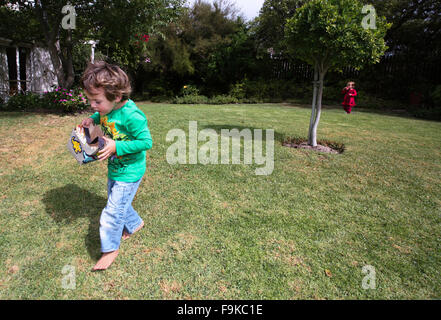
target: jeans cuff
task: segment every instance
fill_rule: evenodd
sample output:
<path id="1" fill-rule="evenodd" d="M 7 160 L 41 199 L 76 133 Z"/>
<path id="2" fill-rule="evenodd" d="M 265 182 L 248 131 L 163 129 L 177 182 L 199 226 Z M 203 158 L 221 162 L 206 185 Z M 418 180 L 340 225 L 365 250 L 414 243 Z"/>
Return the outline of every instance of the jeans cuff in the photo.
<path id="1" fill-rule="evenodd" d="M 115 248 L 117 249 L 101 249 L 101 253 L 109 253 L 117 250 L 120 248 Z"/>
<path id="2" fill-rule="evenodd" d="M 130 233 L 129 231 L 129 234 L 133 234 L 133 233 L 143 222 L 143 221 L 141 218 L 140 221 L 131 231 Z"/>

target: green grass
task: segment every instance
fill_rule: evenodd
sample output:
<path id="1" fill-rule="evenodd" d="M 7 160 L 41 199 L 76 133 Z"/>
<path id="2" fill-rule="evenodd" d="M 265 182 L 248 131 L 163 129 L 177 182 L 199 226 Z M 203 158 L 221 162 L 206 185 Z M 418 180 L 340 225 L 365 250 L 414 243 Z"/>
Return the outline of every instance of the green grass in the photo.
<path id="1" fill-rule="evenodd" d="M 23 113 L 0 113 L 0 299 L 388 299 L 441 299 L 441 123 L 358 111 L 348 116 L 340 109 L 324 109 L 318 131 L 318 138 L 343 143 L 346 148 L 344 154 L 330 155 L 284 147 L 280 145 L 285 136 L 306 136 L 309 124 L 310 108 L 278 104 L 209 106 L 150 104 L 137 103 L 147 115 L 154 143 L 148 154 L 147 171 L 133 204 L 147 225 L 141 232 L 122 243 L 119 257 L 109 270 L 97 273 L 89 272 L 100 255 L 99 216 L 106 203 L 107 164 L 99 162 L 80 167 L 68 152 L 66 146 L 70 131 L 85 115 L 63 116 Z M 165 154 L 170 143 L 165 138 L 169 129 L 180 128 L 188 132 L 188 120 L 198 121 L 198 129 L 213 128 L 219 132 L 221 128 L 275 129 L 274 173 L 267 176 L 255 176 L 256 165 L 168 165 Z M 376 290 L 362 289 L 364 265 L 374 265 L 376 273 Z M 76 273 L 76 290 L 62 289 L 64 265 L 73 265 Z"/>

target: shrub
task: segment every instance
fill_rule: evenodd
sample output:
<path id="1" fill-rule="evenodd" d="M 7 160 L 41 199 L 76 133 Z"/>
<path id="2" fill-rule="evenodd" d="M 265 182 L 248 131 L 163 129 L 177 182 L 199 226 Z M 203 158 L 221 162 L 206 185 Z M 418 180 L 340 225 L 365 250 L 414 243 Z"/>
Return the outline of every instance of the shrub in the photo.
<path id="1" fill-rule="evenodd" d="M 170 96 L 155 96 L 151 98 L 150 101 L 156 103 L 170 103 L 171 100 L 173 100 L 168 97 Z"/>
<path id="2" fill-rule="evenodd" d="M 180 96 L 198 96 L 200 95 L 200 91 L 199 90 L 196 86 L 190 85 L 186 85 L 181 89 Z"/>
<path id="3" fill-rule="evenodd" d="M 235 98 L 240 100 L 245 98 L 246 94 L 245 88 L 245 84 L 244 82 L 240 82 L 233 85 L 229 93 L 229 95 Z"/>
<path id="4" fill-rule="evenodd" d="M 410 106 L 407 108 L 410 113 L 416 117 L 425 119 L 430 120 L 434 120 L 441 121 L 441 84 L 436 86 L 430 93 L 430 98 L 428 102 L 420 106 Z"/>
<path id="5" fill-rule="evenodd" d="M 5 106 L 5 109 L 11 111 L 29 111 L 38 109 L 42 108 L 42 103 L 41 99 L 39 95 L 34 93 L 28 93 L 24 94 L 17 94 L 10 97 L 7 102 Z"/>
<path id="6" fill-rule="evenodd" d="M 132 93 L 130 98 L 134 101 L 136 102 L 141 101 L 146 101 L 150 99 L 150 97 L 148 93 L 147 92 L 135 93 L 137 92 L 133 93 Z"/>
<path id="7" fill-rule="evenodd" d="M 404 109 L 407 107 L 403 103 L 395 100 L 385 99 L 378 97 L 374 96 L 363 90 L 356 91 L 358 94 L 355 100 L 358 107 L 370 109 L 381 109 L 385 110 L 398 109 Z"/>
<path id="8" fill-rule="evenodd" d="M 33 93 L 18 94 L 11 96 L 3 108 L 4 110 L 13 111 L 31 111 L 40 110 L 67 113 L 72 113 L 82 111 L 88 108 L 89 105 L 85 96 L 80 90 L 69 90 L 58 87 L 52 92 L 45 92 L 41 97 L 39 94 Z"/>
<path id="9" fill-rule="evenodd" d="M 262 100 L 268 97 L 269 97 L 268 94 L 269 92 L 267 83 L 266 83 L 262 81 L 251 81 L 245 80 L 244 87 L 246 98 L 256 98 Z"/>
<path id="10" fill-rule="evenodd" d="M 308 83 L 298 83 L 293 80 L 273 80 L 269 81 L 264 79 L 256 80 L 251 80 L 245 79 L 241 82 L 237 83 L 230 89 L 229 95 L 235 97 L 240 101 L 244 101 L 249 100 L 259 102 L 265 101 L 266 102 L 280 102 L 285 101 L 288 99 L 310 99 L 312 96 L 312 84 Z"/>
<path id="11" fill-rule="evenodd" d="M 441 108 L 441 84 L 437 86 L 436 86 L 434 90 L 432 91 L 431 95 L 430 95 L 433 102 L 437 107 Z"/>
<path id="12" fill-rule="evenodd" d="M 330 103 L 338 103 L 343 101 L 342 88 L 344 87 L 332 86 L 325 86 L 323 89 L 323 102 Z M 312 98 L 312 93 L 311 95 L 311 100 Z"/>
<path id="13" fill-rule="evenodd" d="M 441 121 L 441 108 L 410 108 L 408 109 L 409 113 L 418 118 L 420 118 L 430 120 L 434 120 Z"/>
<path id="14" fill-rule="evenodd" d="M 173 103 L 178 104 L 206 104 L 210 101 L 209 100 L 206 96 L 196 95 L 185 95 L 187 96 L 180 97 L 176 97 L 173 101 Z"/>
<path id="15" fill-rule="evenodd" d="M 85 95 L 81 90 L 77 89 L 72 89 L 70 90 L 59 87 L 54 90 L 55 91 L 45 93 L 42 99 L 44 102 L 44 108 L 47 109 L 59 111 L 65 113 L 72 113 L 81 111 L 86 110 L 89 106 L 88 102 Z"/>
<path id="16" fill-rule="evenodd" d="M 182 97 L 176 97 L 173 101 L 173 103 L 178 104 L 219 104 L 217 105 L 224 104 L 230 104 L 243 103 L 250 104 L 263 103 L 263 100 L 256 98 L 250 98 L 238 99 L 232 96 L 228 95 L 220 95 L 209 98 L 205 96 L 199 95 L 190 95 Z"/>
<path id="17" fill-rule="evenodd" d="M 210 99 L 209 99 L 208 103 L 211 104 L 231 104 L 238 103 L 239 101 L 238 99 L 232 96 L 228 95 L 217 95 L 219 96 L 215 96 Z"/>
<path id="18" fill-rule="evenodd" d="M 155 80 L 154 80 L 143 86 L 142 95 L 142 99 L 145 100 L 153 99 L 155 97 L 173 97 L 174 95 L 172 90 L 166 88 L 170 88 L 170 84 L 165 81 L 163 81 L 159 79 Z"/>
<path id="19" fill-rule="evenodd" d="M 263 100 L 258 98 L 243 98 L 245 99 L 241 99 L 240 98 L 239 103 L 248 104 L 254 104 L 263 103 Z"/>

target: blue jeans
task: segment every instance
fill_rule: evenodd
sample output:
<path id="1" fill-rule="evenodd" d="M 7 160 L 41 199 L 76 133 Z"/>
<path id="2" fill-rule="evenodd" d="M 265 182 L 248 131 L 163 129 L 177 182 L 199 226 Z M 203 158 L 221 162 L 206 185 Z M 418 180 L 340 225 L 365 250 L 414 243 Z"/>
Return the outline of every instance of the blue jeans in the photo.
<path id="1" fill-rule="evenodd" d="M 108 199 L 106 207 L 102 211 L 100 219 L 100 226 L 101 252 L 104 253 L 110 252 L 119 249 L 121 239 L 123 231 L 132 234 L 137 227 L 139 227 L 142 221 L 138 214 L 133 208 L 131 204 L 136 193 L 142 178 L 135 182 L 125 182 L 108 179 Z"/>

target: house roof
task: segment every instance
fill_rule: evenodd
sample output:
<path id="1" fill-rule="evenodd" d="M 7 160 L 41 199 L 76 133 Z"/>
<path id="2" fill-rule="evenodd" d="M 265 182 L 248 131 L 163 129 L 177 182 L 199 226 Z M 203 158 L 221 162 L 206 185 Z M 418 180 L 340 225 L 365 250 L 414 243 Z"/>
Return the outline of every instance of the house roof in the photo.
<path id="1" fill-rule="evenodd" d="M 1 37 L 0 38 L 0 46 L 6 46 L 6 47 L 10 46 L 15 47 L 19 46 L 20 47 L 24 47 L 31 48 L 36 46 L 36 43 L 34 42 L 24 42 L 26 41 L 14 42 L 13 40 Z"/>

